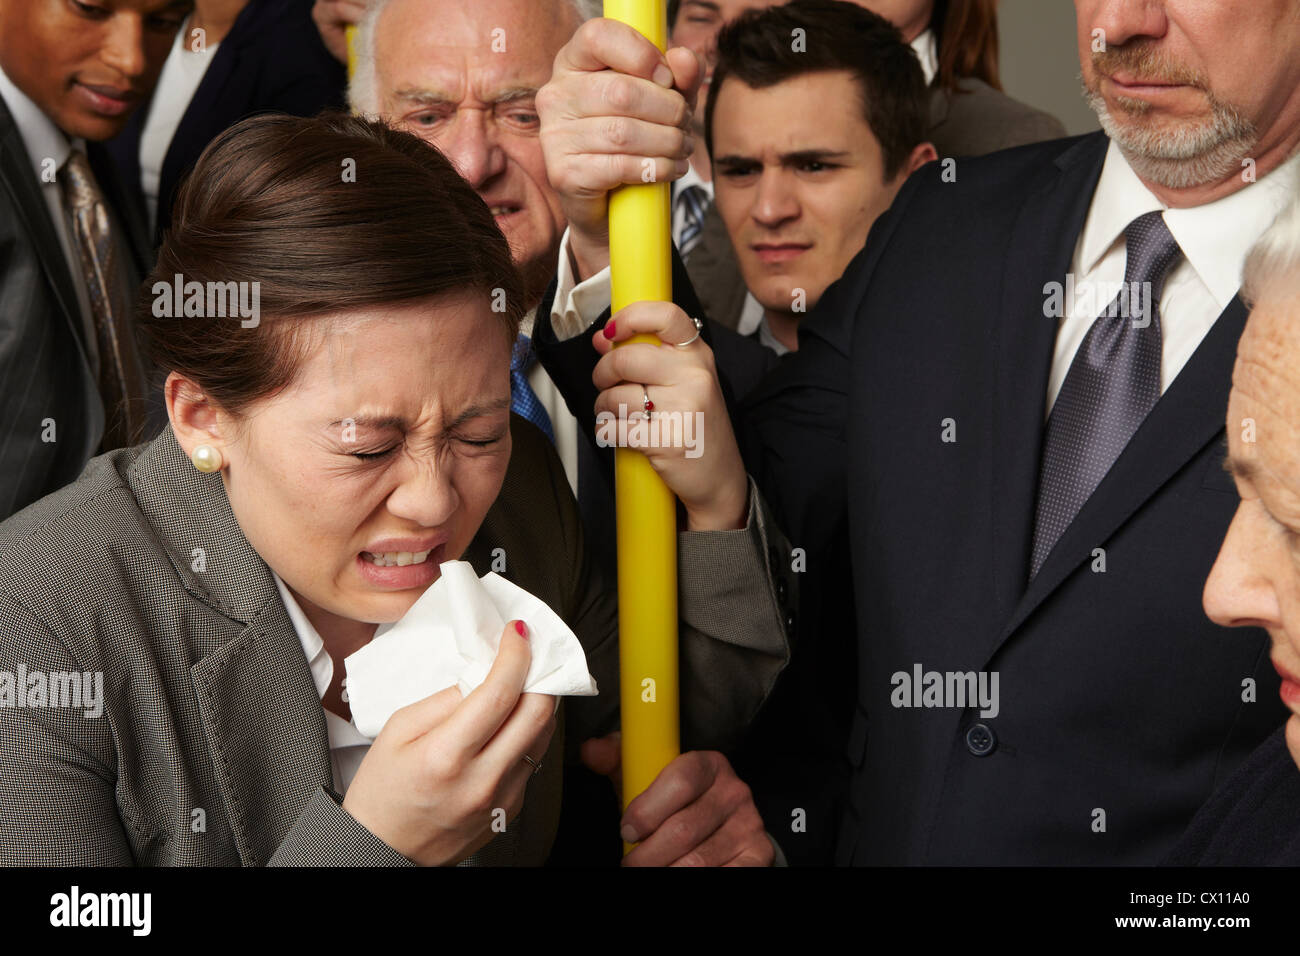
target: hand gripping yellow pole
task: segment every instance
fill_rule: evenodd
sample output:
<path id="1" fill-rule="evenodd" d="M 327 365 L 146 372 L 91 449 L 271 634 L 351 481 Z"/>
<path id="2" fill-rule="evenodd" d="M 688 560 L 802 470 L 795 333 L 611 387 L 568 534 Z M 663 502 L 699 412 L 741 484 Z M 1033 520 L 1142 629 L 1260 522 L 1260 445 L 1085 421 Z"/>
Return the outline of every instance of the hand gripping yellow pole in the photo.
<path id="1" fill-rule="evenodd" d="M 623 802 L 625 807 L 680 753 L 676 563 L 676 500 L 641 451 L 619 447 L 615 465 L 619 611 Z M 613 312 L 639 300 L 671 301 L 670 183 L 653 181 L 653 168 L 646 169 L 646 183 L 621 187 L 613 192 L 608 203 Z M 663 51 L 666 44 L 666 5 L 664 0 L 604 0 L 604 15 L 631 25 Z M 654 336 L 640 335 L 628 341 L 658 343 Z"/>

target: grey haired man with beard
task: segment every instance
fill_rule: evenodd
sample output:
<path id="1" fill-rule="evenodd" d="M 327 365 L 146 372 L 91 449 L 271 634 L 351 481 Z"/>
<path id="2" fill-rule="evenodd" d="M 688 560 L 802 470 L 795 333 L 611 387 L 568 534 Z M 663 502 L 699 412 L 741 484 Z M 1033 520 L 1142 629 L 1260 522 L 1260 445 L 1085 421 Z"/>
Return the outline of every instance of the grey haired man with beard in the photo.
<path id="1" fill-rule="evenodd" d="M 1238 294 L 1243 259 L 1300 183 L 1300 3 L 1290 0 L 1075 0 L 1083 85 L 1105 131 L 918 171 L 874 227 L 866 246 L 800 327 L 800 350 L 746 402 L 747 463 L 770 499 L 781 504 L 791 544 L 818 553 L 817 528 L 848 526 L 858 636 L 856 709 L 845 754 L 851 771 L 836 847 L 840 864 L 1154 864 L 1168 852 L 1208 794 L 1283 720 L 1264 630 L 1229 633 L 1203 615 L 1200 592 L 1238 501 L 1224 468 L 1224 421 L 1235 348 L 1247 314 Z M 942 675 L 998 674 L 1001 695 L 996 717 L 928 685 L 900 696 L 897 677 L 917 671 Z M 797 808 L 766 808 L 769 825 Z M 772 831 L 791 851 L 801 836 Z"/>

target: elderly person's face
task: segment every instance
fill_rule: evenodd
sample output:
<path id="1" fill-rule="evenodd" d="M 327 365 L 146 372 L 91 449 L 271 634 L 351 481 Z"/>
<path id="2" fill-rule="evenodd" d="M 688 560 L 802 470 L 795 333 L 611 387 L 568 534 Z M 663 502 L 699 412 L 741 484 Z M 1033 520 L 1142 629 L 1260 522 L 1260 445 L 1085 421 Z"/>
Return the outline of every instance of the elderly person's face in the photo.
<path id="1" fill-rule="evenodd" d="M 509 343 L 499 315 L 491 313 L 489 297 L 469 292 L 454 299 L 398 304 L 303 322 L 314 346 L 291 386 L 251 407 L 238 422 L 216 421 L 227 466 L 223 473 L 232 510 L 250 544 L 293 591 L 318 629 L 328 629 L 332 617 L 374 623 L 397 621 L 439 574 L 439 562 L 460 559 L 498 493 L 509 461 Z"/>
<path id="2" fill-rule="evenodd" d="M 550 78 L 554 58 L 579 24 L 569 0 L 395 0 L 381 14 L 375 33 L 376 86 L 381 118 L 436 145 L 486 202 L 510 245 L 515 260 L 533 281 L 535 272 L 549 278 L 555 267 L 555 255 L 565 223 L 557 195 L 549 186 L 539 138 L 539 122 L 534 103 L 535 92 Z"/>
<path id="3" fill-rule="evenodd" d="M 1300 121 L 1300 7 L 1294 0 L 1076 0 L 1078 48 L 1085 87 L 1106 128 L 1146 178 L 1170 188 L 1187 188 L 1240 175 L 1242 158 L 1281 148 L 1285 152 Z M 1104 53 L 1094 49 L 1104 39 Z"/>
<path id="4" fill-rule="evenodd" d="M 1286 739 L 1293 758 L 1300 764 L 1300 295 L 1280 302 L 1263 302 L 1254 309 L 1239 344 L 1226 425 L 1230 465 L 1241 500 L 1204 590 L 1204 608 L 1211 619 L 1224 626 L 1257 626 L 1266 628 L 1272 640 L 1272 660 L 1283 680 L 1281 697 L 1293 714 L 1286 726 Z"/>

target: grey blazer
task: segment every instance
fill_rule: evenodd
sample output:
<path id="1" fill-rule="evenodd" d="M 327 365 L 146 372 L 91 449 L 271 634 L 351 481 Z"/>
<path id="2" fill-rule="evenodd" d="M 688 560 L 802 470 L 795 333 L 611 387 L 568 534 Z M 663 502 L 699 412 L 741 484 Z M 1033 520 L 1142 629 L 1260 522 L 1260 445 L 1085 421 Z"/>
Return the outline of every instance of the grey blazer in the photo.
<path id="1" fill-rule="evenodd" d="M 931 94 L 930 126 L 927 137 L 941 157 L 976 156 L 1018 146 L 1065 137 L 1067 131 L 1055 117 L 1015 100 L 977 79 L 965 78 L 958 81 L 958 92 L 952 93 L 935 87 Z M 685 262 L 693 286 L 708 317 L 732 329 L 738 328 L 747 290 L 724 223 L 714 204 L 709 203 L 700 239 Z"/>
<path id="2" fill-rule="evenodd" d="M 307 662 L 269 570 L 241 533 L 218 476 L 193 469 L 169 427 L 153 443 L 98 456 L 76 482 L 0 524 L 0 862 L 12 864 L 221 865 L 403 865 L 409 862 L 346 813 L 334 791 L 324 715 Z M 596 698 L 567 700 L 542 773 L 532 778 L 521 815 L 468 863 L 539 865 L 549 853 L 558 815 L 563 757 L 583 739 L 617 727 L 617 630 L 615 596 L 592 585 L 576 506 L 554 449 L 531 424 L 513 419 L 514 450 L 503 488 L 465 557 L 482 573 L 490 568 L 494 549 L 505 548 L 507 577 L 549 603 L 579 635 L 602 693 Z M 788 549 L 754 490 L 748 527 L 742 531 L 679 534 L 683 746 L 727 747 L 752 719 L 790 655 L 782 600 L 793 586 Z M 65 675 L 88 675 L 82 693 L 102 674 L 101 716 Z M 21 707 L 3 697 L 5 675 L 28 688 Z M 49 682 L 45 707 L 32 693 L 33 674 Z"/>
<path id="3" fill-rule="evenodd" d="M 940 88 L 932 89 L 930 125 L 927 137 L 941 157 L 979 156 L 1005 149 L 1066 137 L 1066 129 L 1055 117 L 1012 98 L 976 78 L 960 78 L 957 83 L 957 91 L 952 93 Z"/>

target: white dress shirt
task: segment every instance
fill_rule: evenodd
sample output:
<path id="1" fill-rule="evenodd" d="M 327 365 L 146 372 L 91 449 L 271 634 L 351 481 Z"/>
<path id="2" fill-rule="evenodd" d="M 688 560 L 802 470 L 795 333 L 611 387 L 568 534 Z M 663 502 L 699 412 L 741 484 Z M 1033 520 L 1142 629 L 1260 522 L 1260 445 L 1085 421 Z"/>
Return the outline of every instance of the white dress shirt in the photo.
<path id="1" fill-rule="evenodd" d="M 156 227 L 159 185 L 162 165 L 177 128 L 214 57 L 219 44 L 207 45 L 201 52 L 191 49 L 189 27 L 192 17 L 187 17 L 175 37 L 172 48 L 161 72 L 140 137 L 139 152 L 141 184 L 147 206 L 151 234 Z"/>
<path id="2" fill-rule="evenodd" d="M 70 216 L 64 205 L 62 192 L 56 178 L 47 177 L 48 160 L 52 160 L 55 173 L 62 168 L 74 148 L 84 151 L 86 147 L 83 139 L 70 140 L 39 107 L 16 86 L 0 68 L 0 95 L 13 119 L 33 167 L 34 175 L 50 214 L 72 282 L 85 334 L 84 338 L 93 373 L 98 377 L 98 355 L 97 340 L 84 273 L 72 237 Z"/>
<path id="3" fill-rule="evenodd" d="M 1102 291 L 1115 289 L 1124 281 L 1126 258 L 1125 229 L 1134 219 L 1149 212 L 1162 211 L 1165 223 L 1186 257 L 1170 271 L 1159 302 L 1162 339 L 1161 392 L 1168 388 L 1240 287 L 1241 271 L 1247 254 L 1300 184 L 1300 153 L 1263 178 L 1218 201 L 1193 208 L 1169 209 L 1142 183 L 1113 141 L 1070 266 L 1076 284 L 1059 326 L 1046 401 L 1047 414 L 1056 399 L 1075 354 L 1089 328 L 1114 297 Z"/>
<path id="4" fill-rule="evenodd" d="M 373 740 L 361 734 L 354 724 L 324 708 L 330 753 L 334 791 L 341 796 L 345 794 Z M 273 576 L 308 663 L 317 692 L 322 701 L 333 679 L 333 662 L 321 638 L 284 582 L 272 571 Z"/>
<path id="5" fill-rule="evenodd" d="M 910 45 L 917 55 L 919 59 L 927 88 L 933 82 L 938 70 L 937 47 L 933 31 L 927 28 L 912 41 Z"/>

